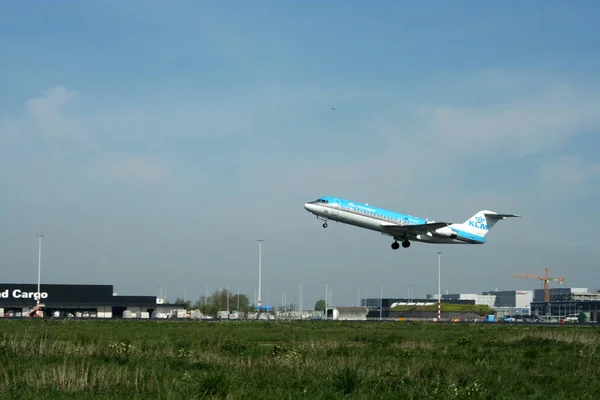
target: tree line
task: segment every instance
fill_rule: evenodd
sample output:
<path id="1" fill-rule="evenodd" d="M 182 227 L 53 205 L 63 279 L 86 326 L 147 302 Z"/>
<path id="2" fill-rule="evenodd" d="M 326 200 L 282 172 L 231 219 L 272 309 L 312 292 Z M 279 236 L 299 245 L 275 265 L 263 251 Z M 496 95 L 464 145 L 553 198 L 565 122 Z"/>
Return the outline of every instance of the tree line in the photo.
<path id="1" fill-rule="evenodd" d="M 255 312 L 255 304 L 250 303 L 248 296 L 242 293 L 238 294 L 234 294 L 226 288 L 219 290 L 215 290 L 211 296 L 202 296 L 194 303 L 190 300 L 186 300 L 179 297 L 175 300 L 175 304 L 184 304 L 185 309 L 189 311 L 197 309 L 206 315 L 216 315 L 218 311 L 235 311 L 242 313 Z M 280 311 L 298 311 L 298 305 L 291 303 L 284 306 L 276 307 Z M 323 311 L 325 307 L 325 300 L 318 300 L 315 305 L 314 311 Z"/>
<path id="2" fill-rule="evenodd" d="M 204 314 L 209 315 L 216 315 L 218 311 L 237 311 L 243 313 L 252 311 L 253 307 L 250 303 L 247 295 L 242 293 L 238 294 L 233 294 L 225 288 L 214 291 L 212 295 L 198 298 L 198 300 L 194 303 L 190 300 L 186 300 L 178 297 L 175 302 L 177 304 L 184 304 L 187 311 L 198 309 Z"/>

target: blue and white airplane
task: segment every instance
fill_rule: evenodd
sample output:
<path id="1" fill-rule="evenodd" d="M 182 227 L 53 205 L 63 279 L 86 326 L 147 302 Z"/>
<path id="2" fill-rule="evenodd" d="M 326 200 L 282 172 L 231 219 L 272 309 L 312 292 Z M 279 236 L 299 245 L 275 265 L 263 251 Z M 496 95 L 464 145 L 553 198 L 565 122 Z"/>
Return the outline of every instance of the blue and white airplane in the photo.
<path id="1" fill-rule="evenodd" d="M 425 219 L 383 209 L 338 198 L 326 196 L 304 204 L 304 208 L 324 222 L 322 227 L 327 228 L 329 220 L 369 229 L 393 237 L 394 241 L 391 246 L 394 250 L 399 248 L 399 240 L 404 248 L 409 248 L 411 240 L 427 243 L 458 244 L 485 244 L 486 235 L 493 226 L 500 220 L 512 217 L 520 217 L 519 215 L 509 214 L 500 214 L 487 210 L 480 211 L 463 223 L 436 222 Z"/>

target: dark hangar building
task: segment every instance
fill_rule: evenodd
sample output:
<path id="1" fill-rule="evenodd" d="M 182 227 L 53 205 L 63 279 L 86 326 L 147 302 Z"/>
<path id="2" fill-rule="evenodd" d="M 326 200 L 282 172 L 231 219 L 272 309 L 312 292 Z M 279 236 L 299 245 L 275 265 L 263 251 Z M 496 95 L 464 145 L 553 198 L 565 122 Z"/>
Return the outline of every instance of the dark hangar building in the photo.
<path id="1" fill-rule="evenodd" d="M 45 305 L 42 309 L 44 317 L 62 317 L 66 316 L 100 318 L 122 318 L 125 310 L 143 317 L 150 317 L 155 311 L 168 313 L 173 309 L 183 308 L 184 304 L 159 304 L 156 296 L 141 296 L 115 295 L 112 285 L 60 284 L 40 284 L 41 297 L 40 302 Z M 0 284 L 0 317 L 22 316 L 36 305 L 37 284 Z"/>

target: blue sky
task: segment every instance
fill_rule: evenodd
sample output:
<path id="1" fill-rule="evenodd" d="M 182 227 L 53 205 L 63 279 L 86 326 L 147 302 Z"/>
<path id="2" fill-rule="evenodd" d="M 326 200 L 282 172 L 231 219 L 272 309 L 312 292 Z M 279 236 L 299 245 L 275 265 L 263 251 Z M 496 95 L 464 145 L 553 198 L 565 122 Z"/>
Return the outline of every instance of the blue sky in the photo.
<path id="1" fill-rule="evenodd" d="M 596 2 L 425 2 L 421 3 L 336 1 L 315 3 L 213 2 L 81 2 L 4 3 L 0 7 L 0 180 L 3 190 L 0 212 L 0 239 L 4 245 L 0 262 L 5 282 L 32 282 L 36 280 L 37 232 L 44 232 L 43 279 L 50 283 L 111 283 L 119 293 L 156 294 L 159 286 L 167 286 L 170 298 L 227 285 L 253 296 L 256 288 L 257 238 L 263 238 L 263 300 L 277 305 L 286 287 L 290 301 L 296 301 L 298 282 L 303 282 L 305 306 L 323 296 L 325 281 L 333 289 L 334 303 L 354 303 L 358 285 L 375 294 L 384 282 L 384 294 L 403 296 L 411 284 L 417 296 L 437 290 L 437 250 L 443 250 L 443 286 L 451 292 L 479 292 L 496 288 L 540 288 L 539 282 L 513 279 L 511 273 L 542 273 L 545 266 L 566 278 L 566 286 L 598 288 L 596 227 L 600 220 L 598 211 L 600 72 L 600 5 Z M 383 236 L 334 223 L 326 230 L 302 208 L 303 202 L 330 194 L 436 220 L 464 221 L 481 208 L 524 215 L 523 219 L 497 224 L 484 246 L 435 246 L 419 244 L 394 252 Z"/>

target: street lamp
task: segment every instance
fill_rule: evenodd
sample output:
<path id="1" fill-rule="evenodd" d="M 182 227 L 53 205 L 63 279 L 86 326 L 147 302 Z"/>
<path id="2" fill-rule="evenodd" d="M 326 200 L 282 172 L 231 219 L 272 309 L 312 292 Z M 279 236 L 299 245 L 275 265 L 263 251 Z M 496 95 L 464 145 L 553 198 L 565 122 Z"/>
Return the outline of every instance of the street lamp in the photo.
<path id="1" fill-rule="evenodd" d="M 380 320 L 382 320 L 383 302 L 383 284 L 381 284 L 380 291 Z"/>
<path id="2" fill-rule="evenodd" d="M 41 297 L 40 288 L 41 267 L 41 246 L 43 234 L 37 234 L 39 244 L 38 245 L 38 272 L 37 293 L 37 304 L 41 303 L 40 302 Z"/>
<path id="3" fill-rule="evenodd" d="M 302 285 L 299 281 L 299 311 L 302 312 Z M 301 315 L 302 317 L 302 314 Z"/>
<path id="4" fill-rule="evenodd" d="M 441 252 L 437 251 L 438 257 L 438 319 L 437 317 L 439 323 L 441 320 Z"/>
<path id="5" fill-rule="evenodd" d="M 328 284 L 326 281 L 325 286 L 325 313 L 324 313 L 326 321 L 328 318 L 327 314 L 328 296 Z"/>
<path id="6" fill-rule="evenodd" d="M 258 289 L 258 302 L 257 300 L 258 307 L 257 313 L 260 314 L 261 298 L 261 277 L 262 249 L 262 245 L 263 239 L 258 239 L 259 245 L 259 261 L 258 268 L 259 266 Z"/>

